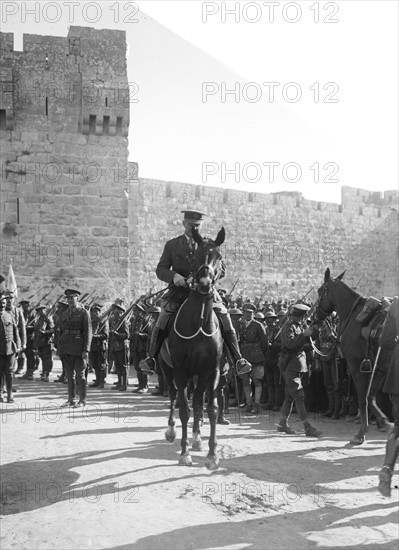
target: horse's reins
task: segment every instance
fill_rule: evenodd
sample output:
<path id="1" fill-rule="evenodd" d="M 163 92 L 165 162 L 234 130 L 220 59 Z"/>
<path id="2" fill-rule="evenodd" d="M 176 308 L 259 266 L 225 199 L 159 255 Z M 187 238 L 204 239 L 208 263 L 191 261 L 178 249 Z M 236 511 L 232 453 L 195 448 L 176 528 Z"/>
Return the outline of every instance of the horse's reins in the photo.
<path id="1" fill-rule="evenodd" d="M 192 339 L 201 333 L 206 337 L 210 337 L 217 333 L 220 329 L 219 328 L 219 324 L 216 324 L 216 329 L 211 333 L 207 333 L 203 330 L 202 325 L 202 323 L 204 319 L 204 313 L 205 303 L 203 300 L 201 311 L 201 324 L 197 331 L 192 335 L 190 336 L 185 336 L 179 333 L 176 326 L 179 315 L 184 306 L 188 299 L 189 298 L 187 298 L 179 309 L 174 321 L 174 330 L 177 335 L 181 338 L 187 340 Z"/>

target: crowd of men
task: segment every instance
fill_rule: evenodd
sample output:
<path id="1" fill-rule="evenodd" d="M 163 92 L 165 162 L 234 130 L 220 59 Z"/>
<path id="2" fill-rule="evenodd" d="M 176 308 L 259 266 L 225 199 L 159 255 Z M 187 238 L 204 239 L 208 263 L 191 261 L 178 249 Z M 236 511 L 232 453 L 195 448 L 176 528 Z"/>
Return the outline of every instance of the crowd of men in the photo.
<path id="1" fill-rule="evenodd" d="M 139 394 L 149 393 L 150 372 L 142 367 L 150 346 L 151 336 L 160 313 L 160 307 L 143 298 L 126 308 L 118 298 L 106 309 L 98 300 L 80 300 L 79 290 L 67 289 L 64 295 L 54 304 L 33 303 L 24 298 L 16 305 L 13 292 L 5 292 L 0 299 L 4 331 L 9 348 L 5 354 L 9 358 L 2 370 L 2 386 L 6 388 L 8 402 L 13 402 L 13 375 L 21 375 L 21 379 L 32 380 L 41 366 L 40 381 L 49 382 L 53 367 L 53 356 L 57 354 L 62 363 L 63 373 L 53 382 L 65 383 L 69 389 L 65 406 L 81 407 L 86 404 L 88 372 L 93 372 L 95 377 L 90 386 L 100 390 L 109 389 L 126 392 L 131 385 L 131 367 L 135 370 L 137 384 L 132 391 Z M 286 393 L 286 381 L 282 371 L 282 329 L 292 327 L 293 320 L 306 331 L 306 313 L 311 307 L 311 303 L 295 304 L 283 299 L 272 301 L 229 296 L 224 288 L 218 288 L 219 293 L 230 314 L 242 355 L 252 366 L 250 372 L 237 372 L 229 354 L 225 354 L 226 376 L 222 399 L 225 405 L 219 412 L 218 422 L 228 424 L 229 406 L 241 405 L 246 414 L 260 414 L 262 410 L 281 411 Z M 354 385 L 350 383 L 345 361 L 336 351 L 337 316 L 326 318 L 320 328 L 312 332 L 316 351 L 311 347 L 309 338 L 302 346 L 305 360 L 301 366 L 301 381 L 306 409 L 312 412 L 319 412 L 333 419 L 346 418 L 352 421 L 357 415 L 357 406 Z M 168 397 L 168 389 L 161 368 L 157 366 L 157 385 L 151 395 Z M 111 373 L 116 374 L 117 380 L 111 386 L 107 385 L 107 376 Z"/>

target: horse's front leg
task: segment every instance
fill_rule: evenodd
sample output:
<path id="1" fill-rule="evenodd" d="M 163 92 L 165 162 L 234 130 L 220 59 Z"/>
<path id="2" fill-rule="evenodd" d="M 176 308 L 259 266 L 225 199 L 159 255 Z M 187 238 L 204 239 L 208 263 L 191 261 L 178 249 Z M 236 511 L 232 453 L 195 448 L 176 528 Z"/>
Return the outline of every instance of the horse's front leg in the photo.
<path id="1" fill-rule="evenodd" d="M 360 418 L 360 426 L 359 430 L 355 435 L 349 442 L 353 445 L 360 445 L 364 443 L 366 439 L 366 434 L 369 428 L 368 415 L 367 391 L 368 387 L 368 383 L 369 377 L 364 373 L 358 373 L 354 380 L 355 385 L 357 393 L 359 410 Z"/>
<path id="2" fill-rule="evenodd" d="M 168 388 L 170 400 L 170 410 L 168 422 L 168 427 L 165 433 L 166 440 L 173 443 L 176 437 L 175 422 L 174 416 L 177 391 L 173 381 L 173 372 L 171 368 L 165 366 L 164 371 L 167 381 Z"/>
<path id="3" fill-rule="evenodd" d="M 192 451 L 202 451 L 202 442 L 200 428 L 200 424 L 203 419 L 203 409 L 204 393 L 204 389 L 203 385 L 197 384 L 194 392 L 193 401 L 194 416 L 193 431 L 193 436 Z"/>
<path id="4" fill-rule="evenodd" d="M 210 384 L 208 392 L 208 401 L 207 412 L 210 423 L 209 451 L 205 464 L 207 469 L 212 470 L 216 470 L 219 466 L 219 458 L 217 452 L 216 426 L 216 422 L 218 413 L 218 408 L 216 396 L 217 379 L 216 383 Z"/>
<path id="5" fill-rule="evenodd" d="M 370 391 L 368 399 L 368 405 L 369 409 L 374 415 L 376 419 L 377 428 L 382 432 L 389 431 L 392 427 L 387 416 L 383 412 L 377 405 L 376 397 L 378 390 L 382 387 L 386 377 L 386 373 L 377 366 L 371 385 Z"/>
<path id="6" fill-rule="evenodd" d="M 190 417 L 190 410 L 187 395 L 187 390 L 186 386 L 181 386 L 179 383 L 178 388 L 178 397 L 180 405 L 179 408 L 179 416 L 182 424 L 181 455 L 179 461 L 179 465 L 192 465 L 192 459 L 190 454 L 188 450 L 188 421 Z"/>

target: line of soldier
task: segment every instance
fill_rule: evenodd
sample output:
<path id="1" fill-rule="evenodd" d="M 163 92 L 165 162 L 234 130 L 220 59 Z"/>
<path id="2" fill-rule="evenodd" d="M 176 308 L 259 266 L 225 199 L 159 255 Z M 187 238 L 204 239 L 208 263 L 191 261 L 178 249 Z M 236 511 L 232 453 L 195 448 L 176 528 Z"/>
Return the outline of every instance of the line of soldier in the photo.
<path id="1" fill-rule="evenodd" d="M 160 311 L 159 307 L 138 301 L 127 308 L 117 299 L 107 311 L 102 312 L 102 304 L 95 301 L 84 305 L 79 291 L 68 289 L 52 308 L 39 302 L 31 312 L 29 300 L 21 300 L 19 309 L 15 304 L 13 292 L 5 296 L 7 309 L 12 311 L 21 344 L 13 362 L 11 373 L 18 363 L 16 374 L 20 373 L 26 363 L 26 372 L 22 377 L 31 381 L 41 359 L 42 367 L 41 380 L 48 382 L 53 366 L 53 349 L 57 350 L 63 365 L 63 372 L 56 382 L 68 383 L 68 399 L 65 404 L 69 406 L 84 406 L 86 401 L 87 371 L 89 366 L 95 373 L 95 380 L 90 386 L 103 389 L 108 371 L 118 374 L 112 390 L 127 391 L 129 382 L 129 367 L 134 366 L 139 384 L 132 392 L 143 394 L 148 393 L 148 374 L 140 369 L 140 363 L 148 354 L 151 335 Z M 238 378 L 239 401 L 246 413 L 259 414 L 261 408 L 278 412 L 283 405 L 286 385 L 279 364 L 281 356 L 281 333 L 279 320 L 288 321 L 288 310 L 283 306 L 289 306 L 291 313 L 294 306 L 283 300 L 273 302 L 257 300 L 258 305 L 246 299 L 241 310 L 237 307 L 230 307 L 229 312 L 236 330 L 242 356 L 252 364 L 251 372 L 241 373 Z M 314 354 L 308 345 L 304 347 L 305 364 L 301 366 L 303 390 L 308 410 L 323 411 L 325 416 L 337 419 L 343 416 L 352 421 L 358 412 L 353 383 L 348 390 L 344 387 L 348 382 L 346 364 L 336 353 L 334 342 L 337 318 L 330 318 L 325 321 L 315 337 L 317 346 L 323 355 Z M 81 349 L 81 345 L 76 349 L 76 338 L 82 344 L 84 337 L 79 327 L 72 328 L 68 325 L 76 323 L 73 317 L 60 323 L 71 305 L 76 309 L 82 309 L 87 315 L 91 334 L 90 343 L 86 343 L 87 350 Z M 229 405 L 229 395 L 233 395 L 235 390 L 231 369 L 219 400 L 227 405 L 220 407 L 218 422 L 228 424 L 225 414 Z M 83 360 L 78 370 L 69 368 L 69 379 L 62 355 L 71 355 L 71 348 L 73 354 L 80 356 L 87 351 L 87 358 Z M 161 370 L 157 365 L 158 387 L 152 394 L 168 396 L 167 387 Z M 236 302 L 229 300 L 224 289 L 218 289 L 225 304 L 236 306 Z M 12 389 L 7 389 L 7 399 L 13 400 Z M 79 402 L 76 404 L 76 380 L 78 384 Z M 65 342 L 70 330 L 77 332 Z M 126 317 L 126 309 L 132 313 Z M 313 375 L 308 379 L 312 367 Z"/>

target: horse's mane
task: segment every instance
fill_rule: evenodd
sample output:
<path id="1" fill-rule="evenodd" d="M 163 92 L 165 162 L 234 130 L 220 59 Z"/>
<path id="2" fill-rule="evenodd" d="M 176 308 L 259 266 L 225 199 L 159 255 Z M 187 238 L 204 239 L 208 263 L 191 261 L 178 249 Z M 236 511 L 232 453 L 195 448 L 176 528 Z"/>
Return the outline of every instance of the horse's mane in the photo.
<path id="1" fill-rule="evenodd" d="M 338 284 L 342 286 L 358 297 L 365 298 L 365 297 L 340 279 L 336 278 L 331 278 L 330 281 L 334 284 Z"/>

